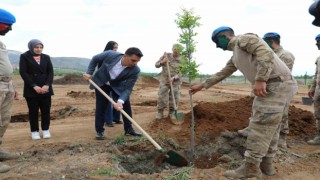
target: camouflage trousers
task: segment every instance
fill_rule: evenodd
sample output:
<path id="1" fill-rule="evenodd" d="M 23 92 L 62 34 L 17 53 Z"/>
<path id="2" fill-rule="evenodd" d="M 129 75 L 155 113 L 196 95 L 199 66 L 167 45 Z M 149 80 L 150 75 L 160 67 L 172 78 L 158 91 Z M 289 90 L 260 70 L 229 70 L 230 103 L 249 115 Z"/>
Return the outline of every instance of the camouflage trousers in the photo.
<path id="1" fill-rule="evenodd" d="M 277 149 L 280 129 L 280 126 L 285 109 L 285 107 L 289 107 L 289 103 L 290 103 L 294 95 L 297 91 L 297 84 L 295 80 L 281 82 L 267 83 L 267 95 L 263 97 L 255 97 L 253 102 L 252 109 L 252 114 L 250 118 L 249 127 L 250 130 L 248 134 L 246 143 L 247 147 L 245 154 L 246 161 L 252 163 L 261 162 L 263 157 L 274 157 L 276 153 Z"/>
<path id="2" fill-rule="evenodd" d="M 313 101 L 314 111 L 314 116 L 316 120 L 316 127 L 319 133 L 320 131 L 320 89 L 317 88 L 315 91 L 315 94 L 313 99 L 314 103 Z"/>
<path id="3" fill-rule="evenodd" d="M 161 111 L 161 110 L 165 109 L 168 105 L 169 103 L 169 111 L 172 110 L 170 111 L 174 110 L 173 100 L 172 97 L 172 93 L 170 88 L 170 84 L 164 83 L 160 83 L 158 94 L 157 107 L 157 109 Z M 173 91 L 175 99 L 176 105 L 178 107 L 179 98 L 180 94 L 180 83 L 174 83 L 172 84 L 173 88 Z"/>
<path id="4" fill-rule="evenodd" d="M 0 81 L 0 112 L 1 110 L 0 119 L 0 142 L 11 120 L 12 105 L 13 103 L 14 95 L 14 91 L 12 83 L 12 81 L 6 82 Z"/>
<path id="5" fill-rule="evenodd" d="M 288 114 L 289 112 L 290 103 L 293 99 L 295 94 L 297 93 L 298 89 L 299 88 L 295 88 L 293 91 L 292 97 L 289 97 L 289 101 L 286 105 L 284 109 L 281 123 L 280 128 L 280 133 L 285 134 L 289 134 L 289 126 L 288 122 L 289 118 Z"/>

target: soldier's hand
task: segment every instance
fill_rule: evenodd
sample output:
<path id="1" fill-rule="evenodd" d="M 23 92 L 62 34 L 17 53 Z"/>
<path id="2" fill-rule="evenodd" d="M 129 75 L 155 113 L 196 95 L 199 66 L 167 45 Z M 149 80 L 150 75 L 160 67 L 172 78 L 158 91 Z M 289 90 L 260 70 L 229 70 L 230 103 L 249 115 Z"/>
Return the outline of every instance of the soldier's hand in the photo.
<path id="1" fill-rule="evenodd" d="M 169 83 L 172 84 L 175 79 L 176 78 L 172 77 L 169 79 Z"/>
<path id="2" fill-rule="evenodd" d="M 204 86 L 202 85 L 204 84 L 198 84 L 191 86 L 191 87 L 189 91 L 189 93 L 194 94 L 197 92 L 202 90 Z"/>
<path id="3" fill-rule="evenodd" d="M 14 99 L 17 100 L 19 99 L 18 95 L 18 91 L 15 90 L 14 93 Z"/>
<path id="4" fill-rule="evenodd" d="M 83 74 L 83 78 L 88 81 L 90 78 L 91 80 L 92 75 L 88 74 Z"/>
<path id="5" fill-rule="evenodd" d="M 164 58 L 161 60 L 161 64 L 166 64 L 168 61 L 169 60 L 166 54 L 162 57 Z"/>
<path id="6" fill-rule="evenodd" d="M 256 96 L 265 96 L 267 95 L 266 86 L 266 82 L 262 81 L 255 81 L 255 83 L 253 87 L 253 91 Z"/>
<path id="7" fill-rule="evenodd" d="M 308 94 L 309 97 L 312 98 L 314 97 L 314 92 L 313 91 L 309 91 Z"/>

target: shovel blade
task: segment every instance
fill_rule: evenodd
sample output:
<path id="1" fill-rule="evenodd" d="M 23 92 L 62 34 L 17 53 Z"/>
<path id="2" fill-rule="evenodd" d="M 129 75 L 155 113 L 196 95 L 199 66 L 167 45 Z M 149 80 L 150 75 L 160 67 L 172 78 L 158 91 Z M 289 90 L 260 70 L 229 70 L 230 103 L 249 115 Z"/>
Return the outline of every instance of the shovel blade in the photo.
<path id="1" fill-rule="evenodd" d="M 180 112 L 177 112 L 170 114 L 170 119 L 173 124 L 182 124 L 184 119 L 184 113 Z"/>
<path id="2" fill-rule="evenodd" d="M 167 153 L 167 155 L 164 160 L 168 163 L 172 165 L 180 167 L 187 166 L 188 164 L 188 163 L 187 159 L 177 152 L 173 151 L 174 150 L 169 150 Z"/>

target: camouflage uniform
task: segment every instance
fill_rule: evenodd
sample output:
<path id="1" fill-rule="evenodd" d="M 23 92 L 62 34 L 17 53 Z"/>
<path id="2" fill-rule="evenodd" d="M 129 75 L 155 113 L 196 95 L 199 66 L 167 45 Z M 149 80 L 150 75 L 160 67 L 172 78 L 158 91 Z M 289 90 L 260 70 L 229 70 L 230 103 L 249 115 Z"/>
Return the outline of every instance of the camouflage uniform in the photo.
<path id="1" fill-rule="evenodd" d="M 14 90 L 13 85 L 11 79 L 13 70 L 11 64 L 9 60 L 8 55 L 6 48 L 6 47 L 1 41 L 0 44 L 0 106 L 1 110 L 0 119 L 0 144 L 1 144 L 4 134 L 11 120 L 11 110 L 13 102 L 14 96 Z"/>
<path id="2" fill-rule="evenodd" d="M 320 57 L 318 57 L 315 63 L 316 65 L 315 75 L 311 86 L 309 91 L 313 92 L 314 94 L 313 100 L 314 110 L 314 114 L 316 121 L 316 125 L 319 136 L 320 134 L 320 72 Z"/>
<path id="3" fill-rule="evenodd" d="M 162 67 L 162 71 L 160 72 L 159 83 L 160 81 L 158 95 L 157 108 L 160 113 L 167 107 L 169 100 L 169 113 L 173 113 L 171 112 L 174 111 L 174 106 L 173 104 L 172 95 L 169 82 L 168 72 L 166 64 L 160 64 L 160 61 L 165 57 L 163 56 L 155 63 L 155 67 L 158 68 Z M 171 77 L 174 77 L 175 79 L 172 84 L 176 105 L 178 107 L 179 98 L 180 94 L 181 79 L 181 75 L 178 71 L 178 70 L 180 66 L 180 61 L 179 57 L 173 57 L 172 53 L 167 53 L 169 67 L 170 69 L 170 73 Z"/>
<path id="4" fill-rule="evenodd" d="M 297 90 L 297 82 L 294 80 L 288 67 L 284 64 L 264 41 L 256 35 L 252 33 L 233 37 L 228 44 L 228 50 L 233 51 L 233 55 L 224 68 L 203 83 L 204 88 L 208 88 L 229 76 L 239 69 L 249 81 L 253 84 L 257 81 L 266 81 L 267 96 L 255 96 L 254 99 L 252 109 L 252 113 L 249 124 L 249 131 L 247 139 L 247 148 L 245 152 L 246 162 L 254 164 L 259 164 L 262 160 L 262 158 L 267 157 L 273 158 L 276 152 L 278 141 L 281 121 L 284 109 L 291 100 L 294 94 Z"/>
<path id="5" fill-rule="evenodd" d="M 282 151 L 287 151 L 286 136 L 289 132 L 288 117 L 288 115 L 290 103 L 288 103 L 285 107 L 280 127 L 280 134 L 278 148 Z M 279 48 L 274 49 L 274 51 L 279 58 L 285 63 L 292 73 L 292 70 L 295 58 L 291 52 L 284 50 L 282 46 L 277 47 Z M 290 98 L 293 99 L 293 98 L 294 97 Z"/>

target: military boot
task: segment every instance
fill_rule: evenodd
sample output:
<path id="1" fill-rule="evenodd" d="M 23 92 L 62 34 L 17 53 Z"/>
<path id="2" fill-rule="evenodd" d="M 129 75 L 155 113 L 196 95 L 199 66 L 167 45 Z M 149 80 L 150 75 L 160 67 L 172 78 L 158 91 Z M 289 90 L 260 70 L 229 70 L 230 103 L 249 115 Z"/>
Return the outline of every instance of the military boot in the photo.
<path id="1" fill-rule="evenodd" d="M 224 176 L 234 178 L 250 178 L 255 177 L 260 178 L 262 177 L 262 173 L 259 167 L 259 163 L 253 163 L 245 162 L 245 163 L 241 165 L 241 166 L 234 170 L 229 170 L 225 172 Z"/>
<path id="2" fill-rule="evenodd" d="M 263 156 L 262 161 L 260 164 L 260 168 L 263 173 L 269 176 L 271 176 L 275 174 L 276 173 L 275 169 L 273 165 L 273 158 L 269 157 L 264 157 Z"/>
<path id="3" fill-rule="evenodd" d="M 4 173 L 9 171 L 11 169 L 10 166 L 7 165 L 1 162 L 0 163 L 0 173 Z"/>
<path id="4" fill-rule="evenodd" d="M 315 136 L 314 139 L 307 141 L 308 144 L 313 145 L 320 145 L 320 133 L 319 131 L 318 135 Z"/>
<path id="5" fill-rule="evenodd" d="M 249 127 L 247 127 L 243 129 L 237 131 L 239 135 L 246 137 L 248 136 L 249 131 Z"/>
<path id="6" fill-rule="evenodd" d="M 20 157 L 16 154 L 12 154 L 6 151 L 0 149 L 0 161 L 10 160 L 19 158 Z"/>
<path id="7" fill-rule="evenodd" d="M 163 108 L 161 111 L 159 108 L 157 115 L 156 114 L 156 119 L 159 120 L 163 119 L 164 115 L 163 117 Z"/>
<path id="8" fill-rule="evenodd" d="M 279 139 L 278 142 L 278 150 L 280 150 L 282 152 L 287 152 L 288 148 L 287 147 L 286 138 L 286 134 L 284 133 L 280 133 Z"/>
<path id="9" fill-rule="evenodd" d="M 172 119 L 175 118 L 175 114 L 176 116 L 174 109 L 169 109 L 168 116 L 171 120 Z"/>

